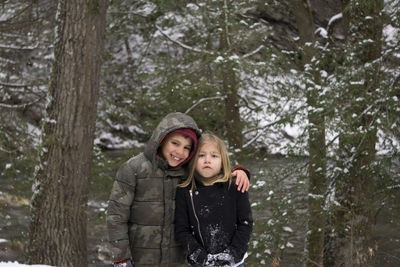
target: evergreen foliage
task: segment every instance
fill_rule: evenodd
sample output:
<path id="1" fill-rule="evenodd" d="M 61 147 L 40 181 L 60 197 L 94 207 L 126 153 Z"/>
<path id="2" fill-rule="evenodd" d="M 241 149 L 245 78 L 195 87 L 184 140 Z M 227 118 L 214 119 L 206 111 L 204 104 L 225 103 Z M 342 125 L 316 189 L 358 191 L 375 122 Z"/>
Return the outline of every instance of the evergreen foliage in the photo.
<path id="1" fill-rule="evenodd" d="M 233 158 L 243 163 L 243 155 L 262 163 L 272 154 L 281 153 L 290 158 L 297 156 L 308 158 L 308 114 L 316 111 L 325 116 L 327 158 L 320 159 L 327 162 L 327 189 L 323 195 L 327 216 L 327 225 L 324 261 L 328 265 L 334 264 L 333 240 L 335 236 L 337 213 L 354 206 L 346 196 L 348 190 L 359 190 L 351 186 L 355 176 L 372 178 L 372 192 L 368 203 L 375 222 L 384 221 L 394 229 L 400 229 L 399 158 L 400 126 L 400 57 L 400 4 L 398 0 L 385 0 L 381 15 L 383 31 L 380 56 L 366 61 L 377 45 L 367 29 L 375 22 L 370 13 L 378 8 L 380 1 L 349 0 L 338 23 L 326 25 L 318 21 L 315 57 L 303 73 L 295 23 L 290 10 L 291 1 L 184 1 L 160 0 L 142 1 L 114 0 L 109 4 L 106 50 L 102 71 L 101 94 L 98 109 L 91 198 L 99 198 L 110 189 L 113 172 L 127 158 L 143 149 L 155 126 L 164 115 L 173 111 L 188 112 L 196 121 L 201 129 L 210 130 L 228 140 L 226 94 L 223 90 L 224 75 L 222 70 L 231 69 L 236 80 L 229 80 L 237 89 L 241 128 L 237 133 L 243 135 L 243 147 L 233 151 Z M 28 197 L 38 153 L 41 130 L 40 124 L 45 110 L 52 54 L 56 1 L 6 1 L 1 2 L 0 42 L 0 175 L 17 184 L 0 190 Z M 307 180 L 303 161 L 278 172 L 249 167 L 253 174 L 254 208 L 263 220 L 257 221 L 250 249 L 249 264 L 285 263 L 284 258 L 292 256 L 299 258 L 305 255 L 303 241 L 306 220 L 293 204 L 304 205 Z M 346 18 L 346 14 L 353 14 L 347 35 L 330 25 L 340 25 Z M 293 192 L 282 186 L 283 177 L 286 183 L 296 181 L 299 191 Z M 378 254 L 393 243 L 381 239 L 381 247 L 371 249 Z M 224 30 L 230 45 L 221 50 L 221 37 Z M 317 94 L 313 105 L 306 101 L 311 89 Z M 314 73 L 320 77 L 318 85 L 311 80 Z M 376 143 L 365 148 L 361 145 L 366 140 Z M 356 160 L 365 159 L 374 158 L 356 166 Z M 372 235 L 377 236 L 380 230 L 372 227 Z M 295 233 L 283 230 L 292 225 Z M 119 153 L 110 159 L 106 153 Z M 262 211 L 267 208 L 271 211 L 266 215 Z"/>

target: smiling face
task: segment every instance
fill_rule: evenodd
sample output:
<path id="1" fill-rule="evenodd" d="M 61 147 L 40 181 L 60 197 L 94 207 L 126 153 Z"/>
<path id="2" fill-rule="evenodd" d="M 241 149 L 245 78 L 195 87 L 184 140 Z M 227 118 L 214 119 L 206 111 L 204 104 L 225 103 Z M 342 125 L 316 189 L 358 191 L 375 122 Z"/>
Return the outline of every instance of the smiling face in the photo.
<path id="1" fill-rule="evenodd" d="M 161 148 L 161 154 L 163 158 L 167 161 L 170 167 L 175 167 L 182 163 L 189 155 L 191 149 L 192 143 L 191 137 L 190 138 L 178 133 L 168 135 L 162 143 Z"/>
<path id="2" fill-rule="evenodd" d="M 211 178 L 220 173 L 222 164 L 221 155 L 219 150 L 217 146 L 214 142 L 209 142 L 205 143 L 199 148 L 198 157 L 196 165 L 196 171 L 204 178 Z"/>

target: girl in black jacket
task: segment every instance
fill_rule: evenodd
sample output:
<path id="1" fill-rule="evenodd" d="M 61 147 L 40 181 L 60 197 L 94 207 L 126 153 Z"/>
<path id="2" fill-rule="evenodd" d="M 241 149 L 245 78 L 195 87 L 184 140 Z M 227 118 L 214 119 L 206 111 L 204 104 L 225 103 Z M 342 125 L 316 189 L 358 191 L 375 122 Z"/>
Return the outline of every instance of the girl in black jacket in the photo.
<path id="1" fill-rule="evenodd" d="M 186 249 L 188 254 L 187 259 L 192 266 L 241 266 L 245 258 L 252 229 L 253 220 L 247 191 L 243 193 L 237 191 L 236 186 L 232 181 L 230 170 L 231 168 L 228 154 L 224 142 L 214 134 L 203 134 L 199 141 L 199 147 L 189 166 L 190 170 L 188 179 L 177 187 L 176 196 L 175 227 L 175 237 Z"/>

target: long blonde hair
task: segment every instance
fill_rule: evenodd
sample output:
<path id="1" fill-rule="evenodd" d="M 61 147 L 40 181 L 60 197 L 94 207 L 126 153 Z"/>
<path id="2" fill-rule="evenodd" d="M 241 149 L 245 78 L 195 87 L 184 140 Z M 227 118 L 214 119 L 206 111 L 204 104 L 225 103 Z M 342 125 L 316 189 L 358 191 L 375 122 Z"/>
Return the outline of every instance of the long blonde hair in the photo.
<path id="1" fill-rule="evenodd" d="M 211 143 L 215 144 L 221 156 L 221 170 L 219 174 L 215 177 L 214 182 L 229 182 L 229 186 L 232 182 L 231 171 L 231 166 L 228 153 L 225 144 L 222 139 L 221 139 L 216 135 L 210 132 L 202 134 L 199 140 L 198 148 L 195 154 L 192 158 L 189 164 L 189 173 L 188 177 L 185 181 L 178 185 L 180 187 L 186 187 L 191 185 L 191 190 L 196 189 L 195 180 L 194 175 L 195 177 L 195 172 L 196 164 L 198 160 L 200 151 L 203 145 L 207 143 Z"/>

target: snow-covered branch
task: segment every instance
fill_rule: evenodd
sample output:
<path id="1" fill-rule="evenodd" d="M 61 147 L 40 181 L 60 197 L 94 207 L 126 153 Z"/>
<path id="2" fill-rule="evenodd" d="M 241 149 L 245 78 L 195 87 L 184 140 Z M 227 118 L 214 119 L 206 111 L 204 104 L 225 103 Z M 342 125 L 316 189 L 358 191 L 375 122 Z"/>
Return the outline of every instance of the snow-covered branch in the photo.
<path id="1" fill-rule="evenodd" d="M 196 102 L 195 104 L 185 111 L 185 114 L 187 114 L 197 106 L 203 102 L 212 100 L 221 99 L 221 100 L 225 98 L 225 96 L 217 96 L 213 97 L 203 98 Z"/>
<path id="2" fill-rule="evenodd" d="M 332 25 L 332 24 L 337 22 L 337 21 L 342 19 L 343 18 L 343 14 L 341 13 L 339 13 L 337 14 L 332 17 L 331 18 L 328 23 L 328 27 Z"/>
<path id="3" fill-rule="evenodd" d="M 338 13 L 332 17 L 331 18 L 328 23 L 327 30 L 326 29 L 328 36 L 331 36 L 333 32 L 334 27 L 343 19 L 343 15 L 342 13 Z"/>
<path id="4" fill-rule="evenodd" d="M 282 118 L 278 120 L 276 120 L 265 125 L 261 128 L 257 128 L 257 134 L 250 140 L 245 144 L 244 143 L 243 148 L 245 148 L 249 146 L 259 138 L 261 137 L 264 132 L 265 134 L 265 129 L 281 122 L 286 119 Z"/>
<path id="5" fill-rule="evenodd" d="M 0 82 L 0 86 L 11 87 L 16 88 L 25 87 L 28 85 L 24 84 L 8 83 L 6 83 Z"/>
<path id="6" fill-rule="evenodd" d="M 37 100 L 32 102 L 21 104 L 8 104 L 0 103 L 0 108 L 14 109 L 25 108 L 28 106 L 32 105 L 37 102 L 39 101 Z"/>
<path id="7" fill-rule="evenodd" d="M 243 148 L 245 148 L 249 146 L 250 145 L 255 141 L 261 136 L 263 132 L 262 130 L 258 130 L 257 134 L 250 140 L 245 144 L 244 143 Z"/>
<path id="8" fill-rule="evenodd" d="M 263 48 L 264 48 L 264 45 L 260 45 L 259 47 L 251 52 L 246 54 L 242 56 L 242 58 L 246 58 L 251 56 L 257 53 Z"/>
<path id="9" fill-rule="evenodd" d="M 144 14 L 142 14 L 137 12 L 129 11 L 112 11 L 107 13 L 111 14 L 109 15 L 118 16 L 122 15 L 126 16 L 130 15 L 137 16 L 144 18 L 149 18 Z"/>
<path id="10" fill-rule="evenodd" d="M 166 33 L 157 25 L 155 25 L 158 31 L 169 40 L 174 43 L 182 47 L 183 48 L 194 52 L 207 54 L 212 55 L 214 55 L 214 53 L 210 51 L 204 50 L 189 46 L 177 40 L 175 40 L 172 38 Z"/>
<path id="11" fill-rule="evenodd" d="M 34 44 L 36 45 L 30 46 L 22 46 L 10 45 L 6 45 L 0 44 L 0 48 L 2 49 L 6 49 L 21 50 L 33 50 L 39 47 L 39 43 Z"/>

